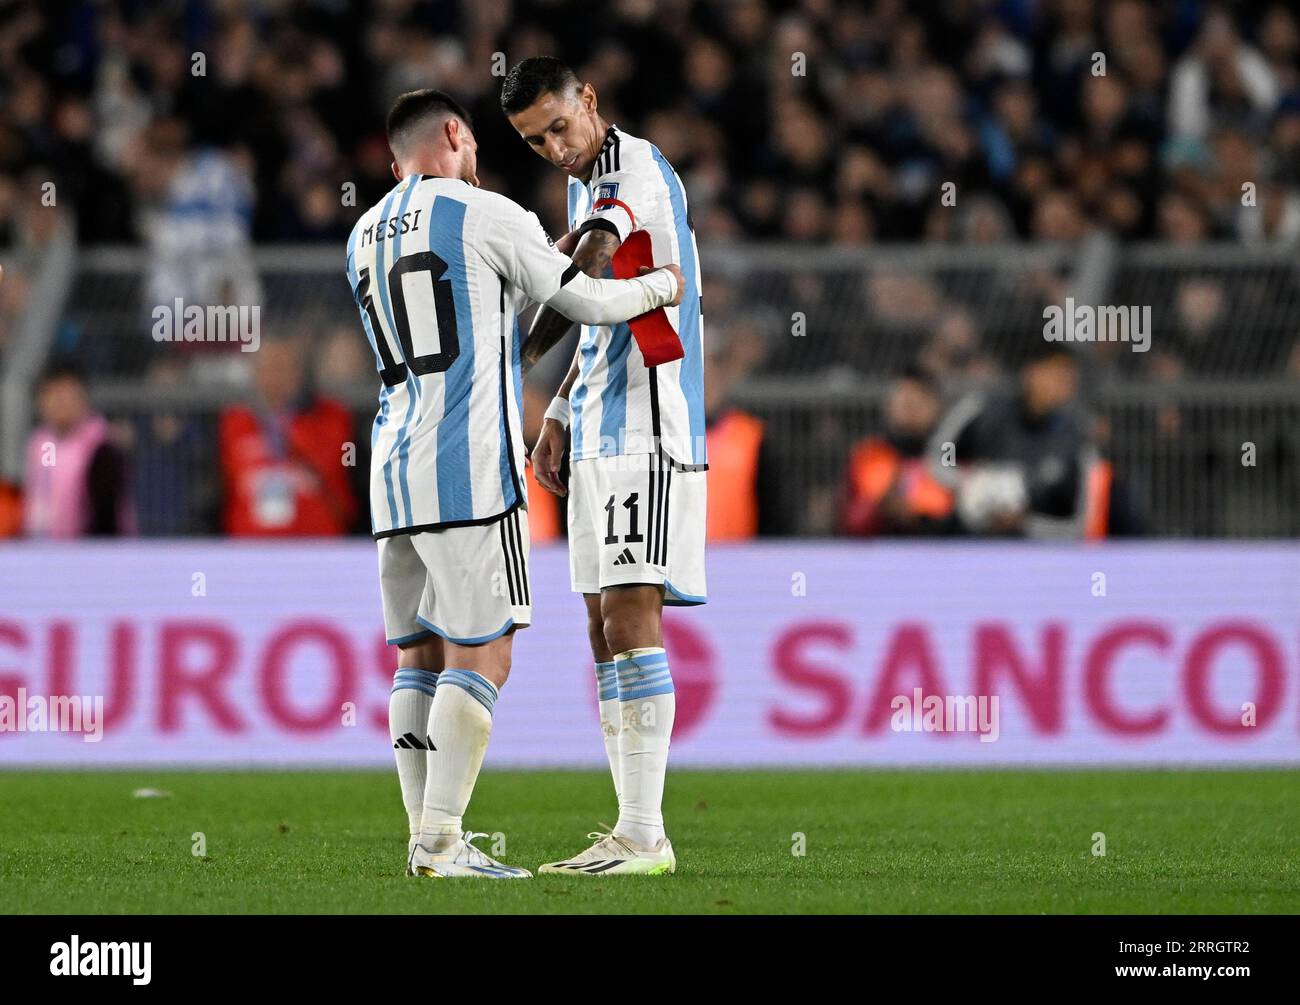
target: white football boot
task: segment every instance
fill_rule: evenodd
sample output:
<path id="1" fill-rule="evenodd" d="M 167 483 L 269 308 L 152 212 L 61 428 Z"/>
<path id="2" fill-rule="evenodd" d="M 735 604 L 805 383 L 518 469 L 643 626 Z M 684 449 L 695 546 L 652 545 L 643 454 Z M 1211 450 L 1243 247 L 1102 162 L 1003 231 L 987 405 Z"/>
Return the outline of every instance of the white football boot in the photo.
<path id="1" fill-rule="evenodd" d="M 412 850 L 408 868 L 409 874 L 435 878 L 466 878 L 513 879 L 532 878 L 528 870 L 503 864 L 489 856 L 471 843 L 474 839 L 490 836 L 484 833 L 465 832 L 451 845 L 440 851 L 430 851 L 417 842 Z"/>
<path id="2" fill-rule="evenodd" d="M 618 875 L 664 875 L 675 873 L 676 861 L 671 843 L 666 836 L 653 847 L 645 847 L 628 838 L 600 831 L 587 834 L 595 843 L 588 849 L 568 860 L 546 864 L 539 867 L 539 873 L 609 876 Z"/>
<path id="3" fill-rule="evenodd" d="M 419 834 L 414 834 L 410 836 L 408 844 L 408 856 L 406 866 L 406 876 L 412 876 L 416 875 L 412 863 L 414 852 L 419 843 Z"/>

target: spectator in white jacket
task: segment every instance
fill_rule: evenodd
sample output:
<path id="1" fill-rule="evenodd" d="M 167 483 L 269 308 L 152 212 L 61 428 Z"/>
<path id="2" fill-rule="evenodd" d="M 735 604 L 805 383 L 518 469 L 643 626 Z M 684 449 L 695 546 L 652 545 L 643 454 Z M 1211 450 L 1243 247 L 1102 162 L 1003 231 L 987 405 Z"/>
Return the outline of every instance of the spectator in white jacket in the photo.
<path id="1" fill-rule="evenodd" d="M 1225 10 L 1212 10 L 1205 18 L 1195 44 L 1176 64 L 1171 75 L 1169 95 L 1169 122 L 1171 138 L 1182 140 L 1203 140 L 1214 126 L 1241 122 L 1243 118 L 1263 128 L 1279 97 L 1278 83 L 1268 62 L 1260 52 L 1242 41 L 1230 16 Z"/>

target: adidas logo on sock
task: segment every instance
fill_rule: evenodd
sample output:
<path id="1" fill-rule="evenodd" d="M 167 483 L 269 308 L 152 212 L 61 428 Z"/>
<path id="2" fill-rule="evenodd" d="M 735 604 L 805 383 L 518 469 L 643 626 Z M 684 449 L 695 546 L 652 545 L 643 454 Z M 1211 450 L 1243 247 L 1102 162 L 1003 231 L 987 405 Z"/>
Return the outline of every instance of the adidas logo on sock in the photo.
<path id="1" fill-rule="evenodd" d="M 407 732 L 392 745 L 395 748 L 424 750 L 433 751 L 437 750 L 428 736 L 422 741 L 412 733 Z"/>
<path id="2" fill-rule="evenodd" d="M 625 547 L 619 556 L 612 562 L 613 566 L 620 566 L 624 565 L 635 564 L 635 559 L 629 548 Z"/>

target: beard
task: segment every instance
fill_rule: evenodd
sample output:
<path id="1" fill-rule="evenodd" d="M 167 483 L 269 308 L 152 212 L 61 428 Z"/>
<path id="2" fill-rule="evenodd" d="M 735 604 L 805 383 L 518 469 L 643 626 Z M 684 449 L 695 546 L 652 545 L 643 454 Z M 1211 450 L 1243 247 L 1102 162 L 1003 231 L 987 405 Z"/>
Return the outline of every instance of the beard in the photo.
<path id="1" fill-rule="evenodd" d="M 472 155 L 467 150 L 462 161 L 459 175 L 460 179 L 475 188 L 480 187 L 480 183 L 476 171 L 476 156 Z"/>

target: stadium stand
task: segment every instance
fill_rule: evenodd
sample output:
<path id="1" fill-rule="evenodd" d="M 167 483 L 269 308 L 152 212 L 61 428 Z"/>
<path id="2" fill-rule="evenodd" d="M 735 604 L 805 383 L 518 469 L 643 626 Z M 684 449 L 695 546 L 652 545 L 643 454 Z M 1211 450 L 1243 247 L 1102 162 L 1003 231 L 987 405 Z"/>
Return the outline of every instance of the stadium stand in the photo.
<path id="1" fill-rule="evenodd" d="M 780 521 L 764 520 L 763 532 L 821 536 L 839 532 L 854 445 L 882 430 L 881 409 L 892 381 L 917 366 L 940 388 L 946 407 L 1009 385 L 1043 339 L 1045 306 L 1066 302 L 1151 307 L 1150 351 L 1117 341 L 1082 345 L 1078 408 L 1093 448 L 1125 489 L 1133 531 L 1166 536 L 1300 535 L 1300 263 L 1300 18 L 1288 4 L 1074 0 L 941 3 L 715 0 L 595 2 L 176 3 L 11 3 L 0 10 L 0 352 L 4 352 L 3 475 L 17 483 L 38 375 L 51 360 L 73 360 L 128 451 L 143 534 L 220 533 L 222 504 L 214 457 L 220 409 L 253 391 L 251 360 L 234 346 L 183 346 L 150 338 L 153 306 L 174 302 L 262 305 L 263 335 L 307 344 L 315 389 L 352 407 L 362 471 L 374 383 L 342 270 L 342 243 L 355 216 L 391 186 L 382 113 L 397 92 L 434 85 L 462 97 L 475 116 L 483 183 L 537 209 L 553 234 L 563 231 L 563 185 L 515 137 L 496 106 L 501 74 L 519 57 L 546 51 L 569 59 L 596 87 L 608 117 L 655 141 L 684 175 L 703 252 L 708 339 L 762 341 L 727 399 L 762 419 Z"/>

